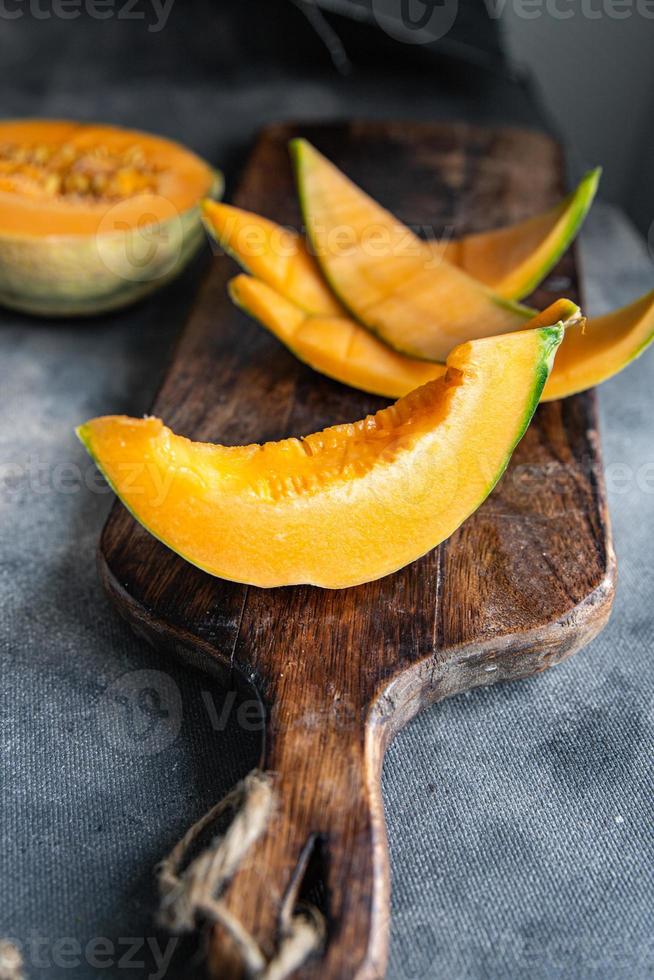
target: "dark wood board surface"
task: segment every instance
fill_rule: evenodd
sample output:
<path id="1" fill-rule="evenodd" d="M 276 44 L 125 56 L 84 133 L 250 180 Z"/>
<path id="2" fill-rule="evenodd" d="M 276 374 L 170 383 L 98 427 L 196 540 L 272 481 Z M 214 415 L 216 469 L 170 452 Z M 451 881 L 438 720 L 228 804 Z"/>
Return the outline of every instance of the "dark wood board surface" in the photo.
<path id="1" fill-rule="evenodd" d="M 222 672 L 226 684 L 238 677 L 255 686 L 268 712 L 262 768 L 273 771 L 277 805 L 272 821 L 226 890 L 225 901 L 270 957 L 279 944 L 283 898 L 297 879 L 300 857 L 312 841 L 328 925 L 326 948 L 296 975 L 339 980 L 383 975 L 387 946 L 388 868 L 379 778 L 384 749 L 390 736 L 427 703 L 481 684 L 524 677 L 560 661 L 589 641 L 607 622 L 616 576 L 602 477 L 594 393 L 540 406 L 500 485 L 477 513 L 443 545 L 396 574 L 368 585 L 336 592 L 303 587 L 262 590 L 214 579 L 184 562 L 140 528 L 119 504 L 114 508 L 102 535 L 99 557 L 102 580 L 121 613 L 155 647 Z M 292 135 L 304 134 L 376 198 L 425 234 L 481 230 L 524 218 L 553 204 L 565 190 L 560 148 L 546 136 L 528 131 L 477 128 L 466 125 L 352 123 L 332 126 L 274 126 L 262 133 L 247 167 L 234 202 L 280 222 L 300 225 L 286 145 Z M 301 364 L 268 333 L 231 306 L 224 286 L 237 269 L 227 257 L 216 256 L 152 411 L 177 432 L 195 439 L 235 444 L 306 434 L 329 424 L 360 418 L 386 403 L 321 377 Z M 541 308 L 561 295 L 579 299 L 578 271 L 571 250 L 531 300 Z M 216 926 L 209 947 L 209 968 L 216 977 L 239 976 L 238 958 L 226 936 Z"/>

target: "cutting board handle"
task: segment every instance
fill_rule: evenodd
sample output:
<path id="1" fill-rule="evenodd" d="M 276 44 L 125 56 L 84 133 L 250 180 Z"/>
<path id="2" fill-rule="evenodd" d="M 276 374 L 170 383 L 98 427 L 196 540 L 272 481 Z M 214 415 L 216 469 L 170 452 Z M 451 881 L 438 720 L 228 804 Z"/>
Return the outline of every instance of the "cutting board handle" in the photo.
<path id="1" fill-rule="evenodd" d="M 262 832 L 250 847 L 220 897 L 226 916 L 212 931 L 208 959 L 211 975 L 222 979 L 252 976 L 276 978 L 320 976 L 321 980 L 373 979 L 384 975 L 388 926 L 388 859 L 380 786 L 381 742 L 371 736 L 364 721 L 343 710 L 342 702 L 336 697 L 317 712 L 315 689 L 304 699 L 300 690 L 292 694 L 286 683 L 283 700 L 279 701 L 268 722 L 264 755 L 265 779 L 271 791 L 271 802 Z M 259 970 L 252 968 L 252 950 L 260 949 L 265 965 Z M 246 957 L 239 930 L 246 936 Z M 225 928 L 225 921 L 236 923 L 238 928 Z"/>

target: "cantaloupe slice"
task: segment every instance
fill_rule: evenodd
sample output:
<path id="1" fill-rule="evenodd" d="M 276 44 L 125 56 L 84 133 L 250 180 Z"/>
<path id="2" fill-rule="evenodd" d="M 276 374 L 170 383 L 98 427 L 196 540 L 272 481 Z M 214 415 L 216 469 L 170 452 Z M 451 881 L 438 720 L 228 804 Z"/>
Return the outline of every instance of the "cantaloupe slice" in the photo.
<path id="1" fill-rule="evenodd" d="M 226 579 L 266 587 L 305 583 L 340 589 L 382 577 L 418 558 L 451 534 L 483 501 L 502 474 L 537 405 L 563 332 L 562 328 L 543 328 L 464 344 L 450 354 L 446 375 L 416 390 L 388 408 L 355 423 L 339 425 L 300 439 L 240 447 L 195 443 L 172 433 L 160 420 L 110 416 L 89 421 L 77 430 L 80 438 L 125 505 L 148 530 L 184 558 L 208 572 Z"/>
<path id="2" fill-rule="evenodd" d="M 367 392 L 391 398 L 398 398 L 445 373 L 445 365 L 410 358 L 390 348 L 346 314 L 339 316 L 310 315 L 260 280 L 241 274 L 229 282 L 230 297 L 237 305 L 269 330 L 301 360 L 317 371 L 343 383 Z"/>
<path id="3" fill-rule="evenodd" d="M 442 362 L 454 346 L 468 339 L 513 331 L 522 328 L 535 311 L 503 299 L 456 267 L 435 257 L 411 231 L 362 191 L 304 139 L 291 143 L 301 205 L 308 238 L 324 275 L 339 299 L 359 321 L 396 349 L 411 356 Z"/>
<path id="4" fill-rule="evenodd" d="M 392 349 L 347 315 L 337 316 L 308 315 L 296 305 L 266 284 L 250 276 L 240 275 L 229 282 L 230 296 L 237 305 L 267 328 L 301 360 L 316 370 L 338 381 L 367 392 L 391 398 L 400 398 L 419 386 L 444 375 L 446 365 L 411 358 Z M 580 308 L 569 300 L 559 300 L 528 322 L 529 329 L 561 323 L 565 326 L 581 319 Z"/>
<path id="5" fill-rule="evenodd" d="M 432 251 L 435 261 L 443 259 L 458 266 L 505 298 L 520 299 L 539 284 L 575 236 L 595 196 L 601 170 L 597 168 L 586 175 L 575 190 L 555 207 L 528 220 L 489 232 L 468 235 L 457 239 L 424 242 L 424 246 Z M 282 227 L 258 215 L 224 203 L 208 200 L 203 203 L 203 219 L 209 235 L 247 271 L 273 288 L 310 314 L 340 315 L 344 310 L 327 285 L 303 238 L 290 228 Z"/>
<path id="6" fill-rule="evenodd" d="M 316 370 L 338 381 L 371 393 L 391 398 L 401 397 L 417 386 L 443 374 L 446 366 L 408 357 L 398 353 L 371 334 L 350 317 L 310 316 L 261 281 L 241 274 L 230 282 L 229 291 L 235 303 L 269 330 L 301 360 Z M 617 374 L 642 353 L 654 340 L 654 290 L 628 306 L 601 317 L 584 320 L 577 305 L 566 299 L 558 300 L 528 323 L 529 328 L 561 323 L 566 332 L 541 400 L 548 401 L 569 396 L 597 385 Z"/>
<path id="7" fill-rule="evenodd" d="M 605 315 L 589 319 L 566 330 L 566 335 L 557 355 L 555 366 L 545 387 L 542 400 L 552 400 L 574 394 L 600 384 L 618 373 L 641 354 L 654 341 L 654 289 L 627 306 Z"/>
<path id="8" fill-rule="evenodd" d="M 202 202 L 202 215 L 204 224 L 211 237 L 248 272 L 269 285 L 308 313 L 330 315 L 342 315 L 345 311 L 328 286 L 301 236 L 290 228 L 286 228 L 256 214 L 230 205 L 223 205 L 208 199 Z"/>
<path id="9" fill-rule="evenodd" d="M 426 242 L 436 256 L 455 264 L 504 298 L 519 300 L 531 293 L 542 281 L 574 239 L 594 199 L 601 174 L 601 168 L 596 168 L 586 174 L 577 187 L 556 206 L 527 220 L 491 231 L 468 235 L 449 241 Z"/>

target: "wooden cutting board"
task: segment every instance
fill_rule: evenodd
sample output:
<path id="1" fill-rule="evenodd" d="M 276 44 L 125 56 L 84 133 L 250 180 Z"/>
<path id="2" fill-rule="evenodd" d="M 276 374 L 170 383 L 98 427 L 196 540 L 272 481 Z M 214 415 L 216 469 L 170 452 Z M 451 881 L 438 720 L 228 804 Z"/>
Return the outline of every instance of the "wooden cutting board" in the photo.
<path id="1" fill-rule="evenodd" d="M 156 648 L 221 671 L 227 684 L 241 678 L 256 688 L 268 712 L 262 766 L 273 773 L 277 804 L 272 820 L 225 892 L 225 902 L 270 957 L 278 946 L 283 898 L 298 882 L 309 852 L 328 926 L 325 952 L 302 967 L 297 976 L 341 980 L 384 975 L 387 941 L 388 869 L 380 780 L 382 757 L 389 738 L 426 704 L 479 685 L 525 677 L 561 661 L 593 638 L 607 621 L 614 592 L 615 567 L 606 508 L 594 393 L 540 407 L 502 482 L 478 512 L 442 546 L 391 577 L 343 592 L 296 586 L 267 591 L 215 579 L 190 566 L 145 532 L 119 504 L 114 507 L 100 541 L 100 567 L 103 583 L 125 619 Z M 352 123 L 332 126 L 274 126 L 263 131 L 250 158 L 234 202 L 283 223 L 300 224 L 286 147 L 289 137 L 304 134 L 377 199 L 410 224 L 432 234 L 480 230 L 527 217 L 553 204 L 565 190 L 559 146 L 542 134 L 512 129 L 483 129 L 467 125 Z M 237 269 L 227 257 L 217 256 L 213 263 L 152 410 L 176 432 L 195 439 L 234 444 L 305 434 L 334 423 L 358 419 L 385 403 L 315 374 L 229 302 L 224 286 Z M 570 251 L 532 299 L 541 309 L 560 295 L 579 298 L 578 269 Z M 214 928 L 209 947 L 209 968 L 215 977 L 239 976 L 238 958 L 220 929 Z"/>

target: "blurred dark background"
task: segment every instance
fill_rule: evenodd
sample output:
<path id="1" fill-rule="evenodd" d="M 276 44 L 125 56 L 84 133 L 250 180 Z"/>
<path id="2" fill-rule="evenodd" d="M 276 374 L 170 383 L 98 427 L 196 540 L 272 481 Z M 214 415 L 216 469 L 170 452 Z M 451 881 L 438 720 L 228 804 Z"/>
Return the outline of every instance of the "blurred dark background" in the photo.
<path id="1" fill-rule="evenodd" d="M 269 119 L 350 114 L 491 120 L 548 128 L 565 140 L 575 172 L 600 163 L 605 167 L 601 196 L 622 206 L 646 235 L 654 214 L 654 192 L 650 178 L 654 161 L 654 0 L 120 0 L 3 0 L 0 11 L 0 56 L 3 72 L 0 111 L 3 116 L 34 114 L 92 117 L 157 129 L 192 144 L 222 165 L 229 164 L 256 126 Z"/>

